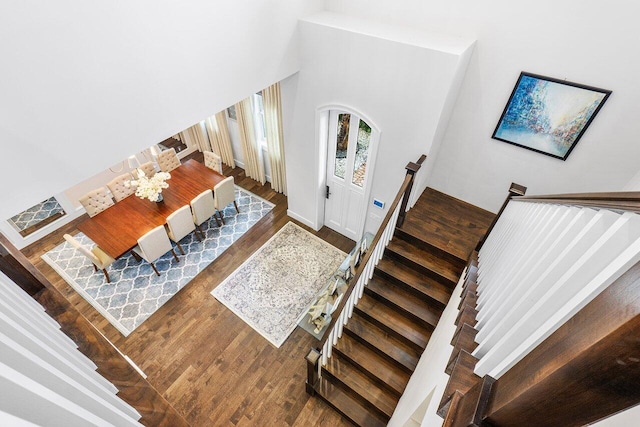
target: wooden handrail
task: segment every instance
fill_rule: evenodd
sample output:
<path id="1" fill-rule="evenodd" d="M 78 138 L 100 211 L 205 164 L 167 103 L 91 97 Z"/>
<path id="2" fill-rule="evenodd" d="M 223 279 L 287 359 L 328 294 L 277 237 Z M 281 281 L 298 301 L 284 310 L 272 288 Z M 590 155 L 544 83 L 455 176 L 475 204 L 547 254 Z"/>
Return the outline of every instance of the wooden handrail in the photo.
<path id="1" fill-rule="evenodd" d="M 638 404 L 640 400 L 640 389 L 636 386 L 640 380 L 640 371 L 636 365 L 626 361 L 636 360 L 640 339 L 640 265 L 639 261 L 611 284 L 499 377 L 495 381 L 487 376 L 476 381 L 475 392 L 483 381 L 492 383 L 488 391 L 481 397 L 470 389 L 461 396 L 445 393 L 442 409 L 451 395 L 451 412 L 446 414 L 449 427 L 476 425 L 509 426 L 522 424 L 523 420 L 535 420 L 536 424 L 548 426 L 579 426 L 586 425 Z M 526 196 L 509 195 L 503 209 L 510 200 L 589 207 L 619 211 L 640 212 L 640 192 L 600 192 Z"/>
<path id="2" fill-rule="evenodd" d="M 406 167 L 407 175 L 411 175 L 412 179 L 402 198 L 402 204 L 397 222 L 397 227 L 402 227 L 406 215 L 407 207 L 412 190 L 413 184 L 415 179 L 415 175 L 420 169 L 422 164 L 426 159 L 426 155 L 421 155 L 421 156 L 416 163 L 410 162 Z"/>
<path id="3" fill-rule="evenodd" d="M 576 193 L 545 195 L 534 195 L 530 196 L 514 197 L 514 200 L 542 203 L 549 203 L 581 206 L 601 208 L 616 210 L 622 210 L 640 212 L 640 192 L 597 192 L 595 193 Z"/>
<path id="4" fill-rule="evenodd" d="M 354 276 L 350 279 L 348 289 L 346 290 L 342 300 L 332 316 L 332 319 L 327 328 L 324 336 L 317 348 L 321 350 L 330 336 L 330 332 L 334 327 L 355 286 L 363 272 L 365 267 L 373 252 L 373 250 L 381 238 L 387 225 L 391 219 L 397 206 L 403 198 L 406 191 L 410 189 L 410 185 L 413 181 L 415 175 L 408 173 L 405 178 L 394 200 L 390 206 L 380 227 L 369 246 L 369 250 L 365 254 L 356 270 Z"/>
<path id="5" fill-rule="evenodd" d="M 452 412 L 447 414 L 448 426 L 454 427 L 471 425 L 469 419 L 480 420 L 476 425 L 509 426 L 522 424 L 524 420 L 532 420 L 535 425 L 552 426 L 581 426 L 589 424 L 636 405 L 640 402 L 640 371 L 636 363 L 640 338 L 640 263 L 636 263 L 516 364 L 492 384 L 483 405 L 479 405 L 480 399 L 469 391 L 455 398 L 457 405 L 450 405 Z"/>

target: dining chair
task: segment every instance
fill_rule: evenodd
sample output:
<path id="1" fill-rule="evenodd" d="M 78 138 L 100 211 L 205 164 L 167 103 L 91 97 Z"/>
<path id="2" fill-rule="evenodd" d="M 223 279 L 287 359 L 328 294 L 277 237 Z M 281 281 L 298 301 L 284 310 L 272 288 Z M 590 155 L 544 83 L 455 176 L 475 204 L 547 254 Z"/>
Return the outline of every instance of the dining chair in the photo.
<path id="1" fill-rule="evenodd" d="M 176 243 L 182 255 L 186 255 L 179 242 L 180 240 L 196 230 L 191 211 L 190 206 L 185 205 L 174 212 L 165 219 L 168 227 L 168 235 L 171 240 Z M 198 240 L 201 240 L 199 235 L 196 233 Z"/>
<path id="2" fill-rule="evenodd" d="M 204 151 L 204 164 L 209 168 L 221 174 L 222 174 L 222 160 L 220 156 L 212 152 Z"/>
<path id="3" fill-rule="evenodd" d="M 154 176 L 156 172 L 155 166 L 153 162 L 149 161 L 139 166 L 136 170 L 136 176 L 138 179 L 140 175 L 140 171 L 144 172 L 145 176 L 150 177 Z"/>
<path id="4" fill-rule="evenodd" d="M 192 212 L 193 221 L 204 240 L 205 236 L 200 225 L 213 216 L 214 216 L 219 227 L 220 223 L 215 215 L 216 210 L 212 190 L 208 189 L 195 197 L 190 203 Z"/>
<path id="5" fill-rule="evenodd" d="M 179 259 L 174 251 L 166 231 L 164 225 L 160 225 L 145 234 L 137 240 L 138 245 L 131 250 L 138 259 L 141 258 L 145 260 L 150 264 L 157 275 L 160 275 L 154 263 L 159 258 L 166 253 L 170 251 L 177 262 L 179 262 Z"/>
<path id="6" fill-rule="evenodd" d="M 116 260 L 100 249 L 97 245 L 90 249 L 72 236 L 68 234 L 64 234 L 64 239 L 72 245 L 77 250 L 90 260 L 93 264 L 95 272 L 99 269 L 104 273 L 107 283 L 110 283 L 110 278 L 106 268 L 112 264 Z"/>
<path id="7" fill-rule="evenodd" d="M 89 215 L 91 218 L 109 207 L 114 205 L 114 202 L 108 191 L 106 187 L 102 187 L 98 189 L 93 190 L 83 196 L 79 200 Z"/>
<path id="8" fill-rule="evenodd" d="M 116 202 L 118 202 L 131 195 L 135 192 L 135 187 L 126 184 L 132 179 L 131 173 L 125 173 L 115 178 L 108 183 L 107 186 L 111 192 Z"/>
<path id="9" fill-rule="evenodd" d="M 181 165 L 181 163 L 177 156 L 175 149 L 171 148 L 160 152 L 156 157 L 156 161 L 161 171 L 169 172 L 175 169 Z"/>
<path id="10" fill-rule="evenodd" d="M 224 219 L 222 212 L 226 206 L 233 202 L 236 210 L 239 213 L 238 205 L 235 199 L 235 192 L 234 177 L 228 177 L 223 180 L 214 186 L 213 193 L 214 191 L 214 200 L 215 208 L 221 219 L 223 224 L 225 224 Z"/>

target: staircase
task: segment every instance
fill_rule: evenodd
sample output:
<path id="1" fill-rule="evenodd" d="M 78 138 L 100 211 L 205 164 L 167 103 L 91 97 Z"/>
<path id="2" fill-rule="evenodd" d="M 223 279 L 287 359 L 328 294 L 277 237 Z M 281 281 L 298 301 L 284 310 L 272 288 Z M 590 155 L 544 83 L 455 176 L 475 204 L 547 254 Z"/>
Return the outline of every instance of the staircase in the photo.
<path id="1" fill-rule="evenodd" d="M 490 223 L 492 214 L 428 188 L 407 216 L 403 228 L 396 228 L 393 239 L 387 247 L 349 321 L 345 327 L 342 336 L 333 348 L 333 355 L 322 369 L 317 395 L 358 426 L 383 426 L 387 424 L 418 362 L 462 272 L 469 254 Z"/>

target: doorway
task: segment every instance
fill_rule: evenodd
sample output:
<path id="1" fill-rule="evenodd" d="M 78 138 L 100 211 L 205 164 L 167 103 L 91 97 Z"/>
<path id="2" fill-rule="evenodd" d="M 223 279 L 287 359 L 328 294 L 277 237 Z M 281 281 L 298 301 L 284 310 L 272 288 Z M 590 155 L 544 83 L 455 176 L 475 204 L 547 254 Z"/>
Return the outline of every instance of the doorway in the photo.
<path id="1" fill-rule="evenodd" d="M 365 222 L 370 190 L 370 182 L 373 175 L 374 159 L 375 150 L 379 136 L 379 132 L 360 116 L 352 112 L 341 110 L 329 110 L 327 140 L 326 187 L 325 201 L 324 224 L 330 228 L 356 241 L 362 236 Z"/>

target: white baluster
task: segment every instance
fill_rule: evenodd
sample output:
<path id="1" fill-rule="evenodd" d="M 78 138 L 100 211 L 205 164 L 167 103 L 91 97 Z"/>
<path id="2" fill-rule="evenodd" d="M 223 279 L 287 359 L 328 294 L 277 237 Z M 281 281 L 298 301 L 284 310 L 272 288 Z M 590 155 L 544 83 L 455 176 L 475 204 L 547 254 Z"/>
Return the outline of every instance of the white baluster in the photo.
<path id="1" fill-rule="evenodd" d="M 502 322 L 497 325 L 492 332 L 475 351 L 473 355 L 480 355 L 481 359 L 476 368 L 476 372 L 488 372 L 493 370 L 496 365 L 530 336 L 548 316 L 550 309 L 556 310 L 562 306 L 563 301 L 558 290 L 562 286 L 567 286 L 567 279 L 573 276 L 580 277 L 584 280 L 586 275 L 601 266 L 592 255 L 597 248 L 603 246 L 611 249 L 611 245 L 606 244 L 628 221 L 628 216 L 624 216 L 605 210 L 600 210 L 568 245 L 564 247 L 561 254 L 552 262 L 527 293 L 529 298 L 519 304 L 518 318 L 508 324 Z M 609 260 L 622 250 L 616 252 L 609 249 L 607 257 L 601 256 L 600 260 Z M 579 280 L 575 286 L 585 285 Z M 572 288 L 568 286 L 565 290 Z"/>

